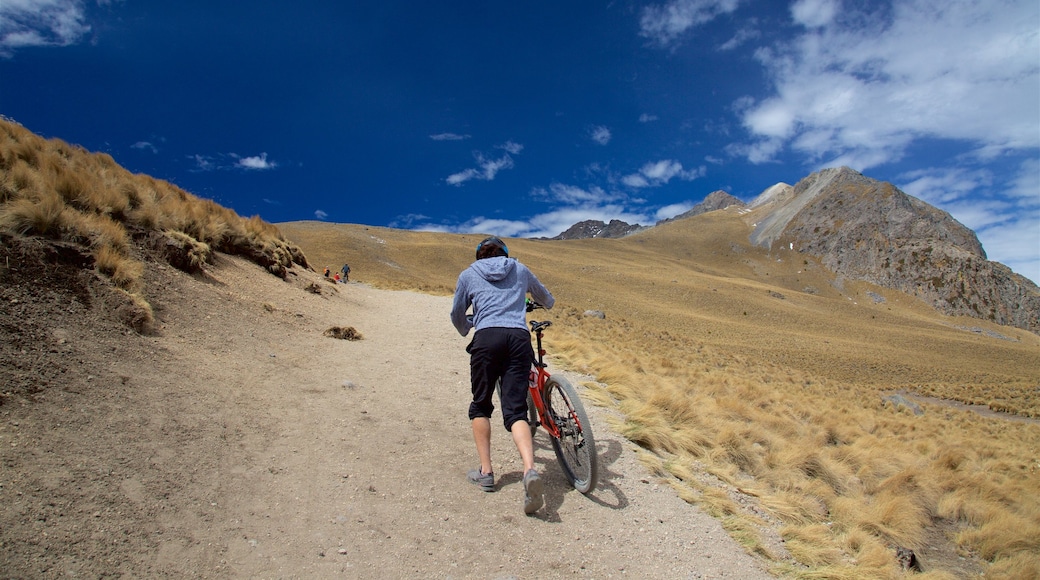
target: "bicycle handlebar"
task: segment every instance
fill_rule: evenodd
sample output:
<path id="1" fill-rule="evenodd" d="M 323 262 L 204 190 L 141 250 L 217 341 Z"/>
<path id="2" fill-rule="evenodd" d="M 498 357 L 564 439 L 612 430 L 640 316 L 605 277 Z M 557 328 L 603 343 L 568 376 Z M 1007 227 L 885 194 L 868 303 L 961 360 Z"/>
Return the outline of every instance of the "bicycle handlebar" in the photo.
<path id="1" fill-rule="evenodd" d="M 529 298 L 527 298 L 525 303 L 527 312 L 531 312 L 536 309 L 541 309 L 545 307 Z"/>

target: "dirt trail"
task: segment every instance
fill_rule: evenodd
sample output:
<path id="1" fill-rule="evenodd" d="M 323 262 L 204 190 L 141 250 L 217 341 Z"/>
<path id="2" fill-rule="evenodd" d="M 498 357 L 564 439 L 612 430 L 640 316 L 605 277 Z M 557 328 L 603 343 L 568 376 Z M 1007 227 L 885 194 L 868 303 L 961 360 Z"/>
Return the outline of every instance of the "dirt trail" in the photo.
<path id="1" fill-rule="evenodd" d="M 534 518 L 522 515 L 519 459 L 496 413 L 492 445 L 499 490 L 489 495 L 466 483 L 464 473 L 477 463 L 465 411 L 468 401 L 467 339 L 457 336 L 448 319 L 451 298 L 373 289 L 361 284 L 330 285 L 311 272 L 300 272 L 287 284 L 238 259 L 222 257 L 206 278 L 191 278 L 166 268 L 150 273 L 161 330 L 151 337 L 96 331 L 71 319 L 50 321 L 52 337 L 75 367 L 58 387 L 0 407 L 0 570 L 13 577 L 41 577 L 118 575 L 217 578 L 395 578 L 404 577 L 467 578 L 769 578 L 762 565 L 727 536 L 717 521 L 677 498 L 669 487 L 656 482 L 636 460 L 635 447 L 609 430 L 603 410 L 590 406 L 601 466 L 599 488 L 586 497 L 567 486 L 544 432 L 536 438 L 536 462 L 547 484 L 546 505 Z M 364 336 L 359 342 L 323 337 L 330 326 L 352 326 Z M 310 281 L 322 288 L 321 296 L 301 290 Z"/>

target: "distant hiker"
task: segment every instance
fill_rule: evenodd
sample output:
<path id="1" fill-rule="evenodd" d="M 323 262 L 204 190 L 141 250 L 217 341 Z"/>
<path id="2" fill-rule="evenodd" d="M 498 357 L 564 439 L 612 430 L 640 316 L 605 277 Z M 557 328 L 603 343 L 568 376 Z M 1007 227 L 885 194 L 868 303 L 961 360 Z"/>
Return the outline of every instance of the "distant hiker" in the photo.
<path id="1" fill-rule="evenodd" d="M 338 273 L 334 275 L 334 281 L 337 283 L 341 282 L 340 281 L 340 276 Z"/>
<path id="2" fill-rule="evenodd" d="M 344 264 L 341 270 L 343 274 L 343 278 L 344 282 L 350 281 L 349 280 L 350 267 L 348 264 Z"/>
<path id="3" fill-rule="evenodd" d="M 324 276 L 325 278 L 329 278 L 330 276 L 330 269 L 329 267 L 325 267 L 324 270 Z"/>
<path id="4" fill-rule="evenodd" d="M 543 506 L 543 483 L 534 467 L 534 456 L 532 434 L 527 419 L 528 378 L 535 356 L 526 322 L 526 296 L 529 291 L 534 300 L 548 308 L 553 306 L 555 299 L 530 270 L 515 259 L 509 259 L 507 246 L 498 237 L 488 237 L 476 247 L 476 261 L 459 274 L 450 315 L 452 323 L 463 337 L 472 329 L 477 329 L 466 351 L 470 354 L 472 400 L 468 413 L 480 462 L 479 468 L 469 471 L 466 478 L 486 492 L 494 491 L 495 485 L 491 459 L 491 418 L 496 383 L 501 380 L 500 400 L 505 428 L 510 432 L 523 463 L 524 512 L 530 516 Z M 465 314 L 472 305 L 472 316 Z"/>

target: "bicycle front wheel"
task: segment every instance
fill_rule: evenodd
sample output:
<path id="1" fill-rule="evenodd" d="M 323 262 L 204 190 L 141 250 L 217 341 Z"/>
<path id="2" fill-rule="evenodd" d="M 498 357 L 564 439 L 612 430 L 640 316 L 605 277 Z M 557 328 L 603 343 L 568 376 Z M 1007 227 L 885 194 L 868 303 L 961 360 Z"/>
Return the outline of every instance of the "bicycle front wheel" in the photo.
<path id="1" fill-rule="evenodd" d="M 560 431 L 560 438 L 552 437 L 552 445 L 565 475 L 576 490 L 584 494 L 589 493 L 594 488 L 597 478 L 597 460 L 595 443 L 590 422 L 575 388 L 564 377 L 550 377 L 545 384 L 545 402 L 547 411 Z"/>

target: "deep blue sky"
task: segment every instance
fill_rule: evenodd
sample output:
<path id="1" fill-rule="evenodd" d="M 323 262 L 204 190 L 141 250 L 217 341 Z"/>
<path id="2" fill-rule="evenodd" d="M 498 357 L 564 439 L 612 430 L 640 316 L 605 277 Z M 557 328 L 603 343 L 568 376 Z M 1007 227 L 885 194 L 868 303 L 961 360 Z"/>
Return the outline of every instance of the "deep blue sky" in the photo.
<path id="1" fill-rule="evenodd" d="M 0 112 L 37 133 L 109 153 L 130 171 L 148 173 L 238 211 L 274 222 L 309 219 L 455 232 L 484 232 L 507 236 L 553 236 L 584 218 L 647 224 L 681 213 L 719 188 L 748 202 L 775 182 L 793 183 L 824 166 L 847 165 L 940 207 L 977 232 L 990 258 L 1040 282 L 1040 7 L 1035 0 L 1000 1 L 734 0 L 458 2 L 357 2 L 311 1 L 0 0 Z"/>

